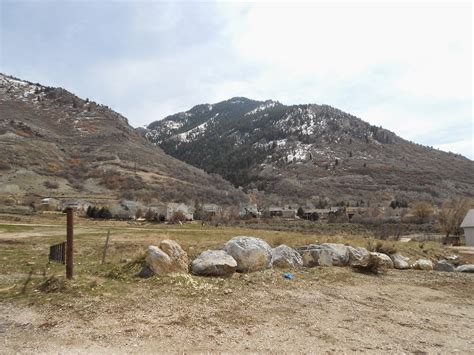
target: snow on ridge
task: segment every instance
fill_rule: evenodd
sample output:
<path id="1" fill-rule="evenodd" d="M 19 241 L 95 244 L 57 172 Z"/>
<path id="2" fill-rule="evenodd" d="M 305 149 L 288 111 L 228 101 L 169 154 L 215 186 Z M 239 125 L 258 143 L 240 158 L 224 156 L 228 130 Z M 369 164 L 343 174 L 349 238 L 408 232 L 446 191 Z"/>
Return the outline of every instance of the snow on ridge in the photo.
<path id="1" fill-rule="evenodd" d="M 276 106 L 277 102 L 269 100 L 265 102 L 256 108 L 246 113 L 245 116 L 254 114 L 259 112 Z"/>

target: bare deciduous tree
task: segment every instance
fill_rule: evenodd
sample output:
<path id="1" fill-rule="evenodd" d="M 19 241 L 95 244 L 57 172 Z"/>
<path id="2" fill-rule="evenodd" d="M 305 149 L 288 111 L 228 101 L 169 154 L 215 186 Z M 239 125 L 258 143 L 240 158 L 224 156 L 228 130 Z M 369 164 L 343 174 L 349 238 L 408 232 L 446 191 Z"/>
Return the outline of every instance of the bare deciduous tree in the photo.
<path id="1" fill-rule="evenodd" d="M 443 206 L 439 213 L 438 218 L 438 222 L 442 230 L 446 235 L 447 238 L 451 235 L 459 235 L 463 232 L 460 226 L 466 214 L 469 209 L 471 204 L 469 200 L 460 198 L 449 201 L 446 201 Z"/>

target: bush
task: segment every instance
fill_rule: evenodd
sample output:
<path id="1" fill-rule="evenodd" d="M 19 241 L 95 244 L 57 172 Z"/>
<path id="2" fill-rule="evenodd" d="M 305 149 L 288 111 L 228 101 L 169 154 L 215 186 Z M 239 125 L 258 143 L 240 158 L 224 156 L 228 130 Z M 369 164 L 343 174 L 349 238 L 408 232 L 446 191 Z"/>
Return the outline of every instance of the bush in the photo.
<path id="1" fill-rule="evenodd" d="M 46 188 L 51 189 L 58 189 L 59 185 L 57 182 L 47 181 L 46 180 L 43 184 Z"/>
<path id="2" fill-rule="evenodd" d="M 392 243 L 382 241 L 378 241 L 374 243 L 373 240 L 369 240 L 368 243 L 367 248 L 369 251 L 373 251 L 389 255 L 397 253 L 398 250 L 396 246 Z"/>
<path id="3" fill-rule="evenodd" d="M 174 212 L 170 220 L 171 223 L 185 222 L 186 220 L 186 218 L 182 211 L 177 211 L 175 212 Z"/>

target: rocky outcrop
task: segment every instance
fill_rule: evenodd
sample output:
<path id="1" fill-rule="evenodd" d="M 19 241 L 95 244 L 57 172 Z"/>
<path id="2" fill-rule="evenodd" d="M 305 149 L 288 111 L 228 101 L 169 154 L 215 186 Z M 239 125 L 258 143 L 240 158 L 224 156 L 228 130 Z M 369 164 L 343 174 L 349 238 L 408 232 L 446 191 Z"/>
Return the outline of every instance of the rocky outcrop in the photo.
<path id="1" fill-rule="evenodd" d="M 171 240 L 163 240 L 158 247 L 156 246 L 149 246 L 145 256 L 146 266 L 155 274 L 161 276 L 173 274 L 179 274 L 188 273 L 188 257 L 185 251 L 181 248 L 179 244 Z"/>
<path id="2" fill-rule="evenodd" d="M 285 245 L 280 245 L 272 250 L 272 259 L 273 267 L 285 268 L 298 267 L 303 266 L 303 261 L 299 253 L 294 249 Z"/>
<path id="3" fill-rule="evenodd" d="M 196 275 L 203 276 L 230 277 L 236 270 L 237 268 L 237 263 L 235 259 L 224 250 L 207 250 L 202 253 L 192 262 L 191 269 L 192 273 Z"/>
<path id="4" fill-rule="evenodd" d="M 272 267 L 272 248 L 264 240 L 254 237 L 242 236 L 238 236 L 233 238 L 225 244 L 223 249 L 237 261 L 237 271 L 244 273 L 266 269 Z"/>

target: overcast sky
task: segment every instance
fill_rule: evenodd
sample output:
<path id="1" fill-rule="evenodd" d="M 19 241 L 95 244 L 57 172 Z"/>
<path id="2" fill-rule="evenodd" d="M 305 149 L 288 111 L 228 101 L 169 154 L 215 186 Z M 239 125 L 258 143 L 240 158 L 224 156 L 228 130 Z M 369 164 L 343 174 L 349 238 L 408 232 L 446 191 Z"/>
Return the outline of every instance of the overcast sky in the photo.
<path id="1" fill-rule="evenodd" d="M 63 87 L 82 97 L 102 103 L 125 115 L 133 126 L 141 126 L 201 103 L 213 103 L 236 96 L 243 96 L 255 99 L 274 99 L 286 104 L 311 103 L 328 104 L 353 114 L 373 124 L 383 126 L 412 141 L 460 153 L 473 160 L 472 23 L 472 3 L 418 3 L 379 4 L 373 3 L 217 3 L 137 1 L 20 1 L 0 0 L 1 21 L 0 72 L 47 85 Z"/>

